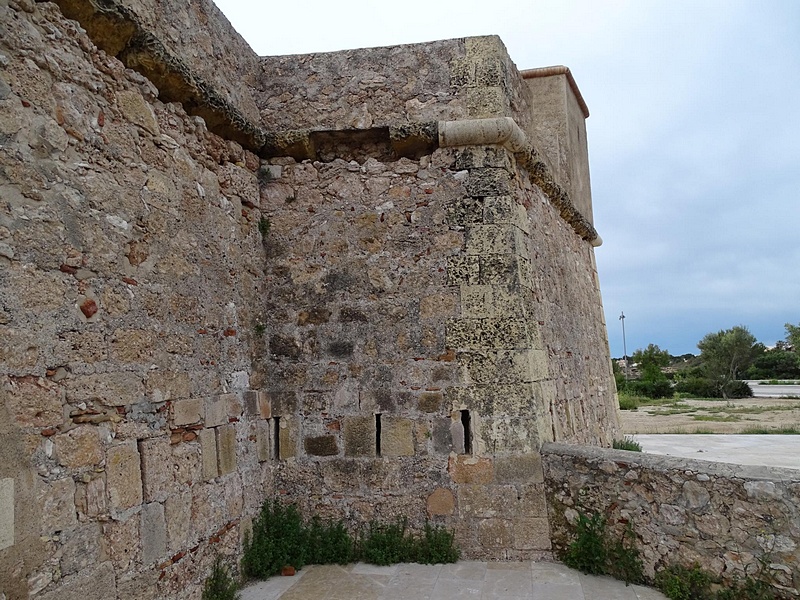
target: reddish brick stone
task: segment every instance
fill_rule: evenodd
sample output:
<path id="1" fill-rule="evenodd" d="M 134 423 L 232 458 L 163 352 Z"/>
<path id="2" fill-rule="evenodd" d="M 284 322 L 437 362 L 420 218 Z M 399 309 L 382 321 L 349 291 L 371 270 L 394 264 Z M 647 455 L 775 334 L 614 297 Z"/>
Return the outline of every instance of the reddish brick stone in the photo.
<path id="1" fill-rule="evenodd" d="M 488 458 L 481 458 L 463 455 L 450 456 L 448 468 L 453 482 L 461 484 L 488 484 L 493 482 L 494 476 L 494 468 L 493 461 Z"/>
<path id="2" fill-rule="evenodd" d="M 93 316 L 97 313 L 99 309 L 96 303 L 93 299 L 86 299 L 80 306 L 81 311 L 87 319 L 91 318 Z"/>

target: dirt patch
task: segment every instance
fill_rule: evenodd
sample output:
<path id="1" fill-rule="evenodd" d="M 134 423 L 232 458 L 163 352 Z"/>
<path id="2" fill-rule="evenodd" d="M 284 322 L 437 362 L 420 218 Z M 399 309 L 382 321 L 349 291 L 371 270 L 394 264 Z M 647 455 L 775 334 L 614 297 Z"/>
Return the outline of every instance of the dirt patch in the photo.
<path id="1" fill-rule="evenodd" d="M 722 400 L 704 400 L 684 399 L 658 406 L 641 406 L 636 410 L 621 410 L 623 432 L 627 434 L 642 433 L 742 433 L 755 427 L 773 429 L 792 427 L 800 429 L 800 400 L 779 398 L 751 398 L 726 401 Z"/>

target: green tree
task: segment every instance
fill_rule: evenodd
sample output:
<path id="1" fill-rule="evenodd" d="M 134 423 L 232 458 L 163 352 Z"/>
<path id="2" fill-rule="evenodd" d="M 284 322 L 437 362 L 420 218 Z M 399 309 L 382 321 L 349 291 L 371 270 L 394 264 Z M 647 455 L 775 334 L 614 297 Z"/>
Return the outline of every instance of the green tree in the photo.
<path id="1" fill-rule="evenodd" d="M 707 377 L 718 385 L 723 397 L 727 399 L 740 375 L 748 368 L 759 353 L 763 352 L 763 345 L 757 343 L 755 338 L 745 326 L 737 326 L 730 329 L 707 334 L 698 344 L 701 354 L 703 368 Z"/>
<path id="2" fill-rule="evenodd" d="M 639 380 L 633 384 L 633 390 L 638 393 L 653 398 L 669 397 L 673 394 L 672 387 L 666 376 L 661 369 L 670 364 L 670 355 L 668 351 L 660 349 L 657 345 L 650 344 L 644 349 L 639 349 L 634 352 L 631 358 L 634 363 L 638 364 L 640 373 Z"/>
<path id="3" fill-rule="evenodd" d="M 786 337 L 788 344 L 791 345 L 794 352 L 800 354 L 800 325 L 794 325 L 786 322 L 785 327 L 787 335 Z"/>

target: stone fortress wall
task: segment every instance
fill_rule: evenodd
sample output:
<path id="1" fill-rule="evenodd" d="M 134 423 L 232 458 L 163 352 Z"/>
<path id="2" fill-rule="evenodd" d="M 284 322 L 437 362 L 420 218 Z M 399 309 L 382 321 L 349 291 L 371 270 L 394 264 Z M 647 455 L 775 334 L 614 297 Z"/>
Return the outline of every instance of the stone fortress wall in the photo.
<path id="1" fill-rule="evenodd" d="M 9 598 L 195 598 L 217 552 L 237 557 L 250 520 L 264 499 L 279 493 L 310 511 L 358 523 L 404 515 L 417 528 L 427 519 L 453 528 L 467 557 L 522 558 L 546 555 L 551 549 L 541 445 L 551 441 L 606 445 L 620 434 L 595 261 L 583 104 L 567 71 L 519 72 L 496 37 L 306 56 L 257 58 L 212 3 L 0 0 L 0 541 L 0 590 Z"/>

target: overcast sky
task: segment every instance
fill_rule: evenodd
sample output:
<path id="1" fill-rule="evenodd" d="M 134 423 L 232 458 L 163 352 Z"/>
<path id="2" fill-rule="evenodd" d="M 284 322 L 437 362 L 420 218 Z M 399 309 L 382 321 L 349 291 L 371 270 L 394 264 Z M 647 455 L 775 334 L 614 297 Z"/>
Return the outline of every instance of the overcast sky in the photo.
<path id="1" fill-rule="evenodd" d="M 745 324 L 758 339 L 770 346 L 785 336 L 784 322 L 800 323 L 800 4 L 797 0 L 718 1 L 656 0 L 604 1 L 537 0 L 361 2 L 310 0 L 278 3 L 249 0 L 215 0 L 229 19 L 260 55 L 280 55 L 390 45 L 487 34 L 500 34 L 519 69 L 562 64 L 570 68 L 592 113 L 587 122 L 595 224 L 605 243 L 596 251 L 612 356 L 623 355 L 620 313 L 624 310 L 628 353 L 653 342 L 674 354 L 697 353 L 696 344 L 706 333 Z"/>

